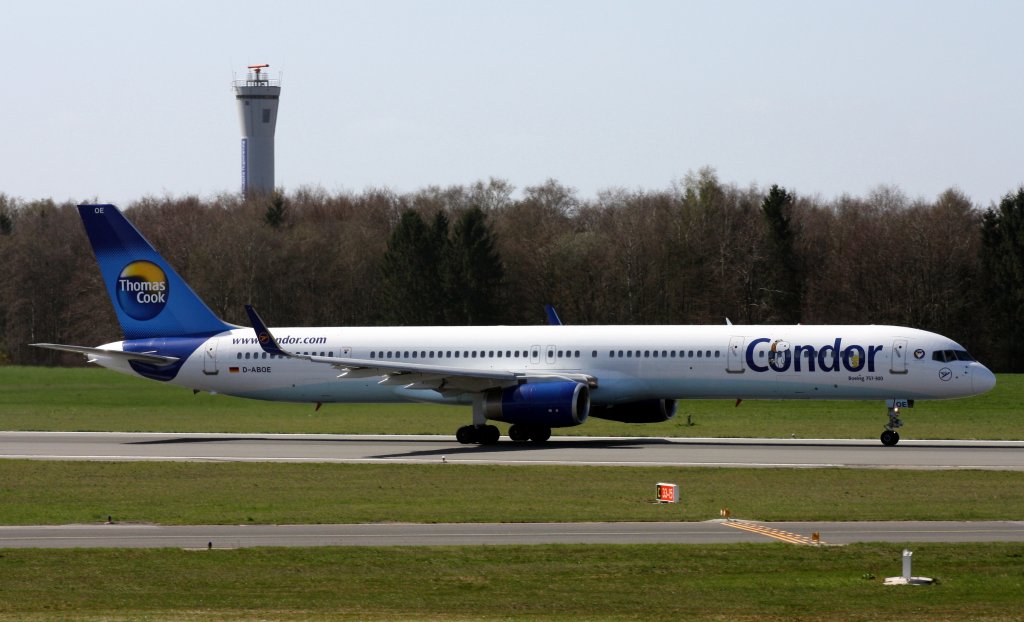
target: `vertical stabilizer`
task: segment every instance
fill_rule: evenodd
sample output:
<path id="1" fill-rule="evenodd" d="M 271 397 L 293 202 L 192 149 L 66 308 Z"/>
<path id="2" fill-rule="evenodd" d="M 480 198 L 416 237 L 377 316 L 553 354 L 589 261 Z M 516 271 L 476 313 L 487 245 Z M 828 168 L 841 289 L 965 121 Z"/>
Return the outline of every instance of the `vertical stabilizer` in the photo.
<path id="1" fill-rule="evenodd" d="M 191 289 L 164 259 L 114 205 L 79 205 L 78 207 L 106 286 L 125 337 L 131 339 L 212 335 L 235 327 L 220 320 Z"/>

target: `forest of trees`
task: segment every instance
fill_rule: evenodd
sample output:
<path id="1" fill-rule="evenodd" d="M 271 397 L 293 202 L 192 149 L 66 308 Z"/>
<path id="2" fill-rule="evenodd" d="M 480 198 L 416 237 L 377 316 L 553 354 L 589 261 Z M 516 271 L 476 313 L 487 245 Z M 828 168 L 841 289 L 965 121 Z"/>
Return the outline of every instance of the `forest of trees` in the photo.
<path id="1" fill-rule="evenodd" d="M 128 216 L 220 317 L 246 326 L 243 304 L 251 302 L 272 325 L 332 325 L 543 324 L 545 303 L 552 303 L 566 322 L 576 324 L 676 324 L 771 323 L 896 324 L 932 330 L 958 340 L 992 368 L 1024 372 L 1024 188 L 1008 193 L 999 204 L 983 209 L 953 188 L 931 201 L 912 200 L 895 187 L 881 186 L 864 197 L 821 198 L 800 196 L 781 186 L 744 188 L 721 182 L 712 169 L 701 169 L 662 191 L 608 190 L 589 200 L 553 180 L 518 192 L 501 180 L 401 194 L 382 189 L 332 195 L 316 188 L 258 198 L 146 198 L 128 205 Z M 122 338 L 74 204 L 20 200 L 0 194 L 0 364 L 52 364 L 76 359 L 26 346 L 33 341 L 96 345 Z"/>

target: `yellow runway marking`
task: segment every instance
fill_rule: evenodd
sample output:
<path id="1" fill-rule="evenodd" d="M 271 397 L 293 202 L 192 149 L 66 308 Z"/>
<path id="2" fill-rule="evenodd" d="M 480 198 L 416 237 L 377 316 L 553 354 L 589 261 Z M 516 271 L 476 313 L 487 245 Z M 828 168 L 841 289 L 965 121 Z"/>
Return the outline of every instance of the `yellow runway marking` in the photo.
<path id="1" fill-rule="evenodd" d="M 827 544 L 821 540 L 815 542 L 809 537 L 757 524 L 752 522 L 744 521 L 728 520 L 721 524 L 734 528 L 754 533 L 789 543 L 803 545 L 820 545 Z"/>

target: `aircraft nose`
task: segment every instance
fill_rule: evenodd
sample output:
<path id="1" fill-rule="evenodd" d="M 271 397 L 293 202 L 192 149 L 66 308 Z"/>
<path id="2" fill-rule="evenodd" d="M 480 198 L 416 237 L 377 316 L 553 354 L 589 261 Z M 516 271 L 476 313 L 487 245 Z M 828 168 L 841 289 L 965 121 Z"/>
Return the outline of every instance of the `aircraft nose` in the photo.
<path id="1" fill-rule="evenodd" d="M 996 385 L 996 379 L 994 374 L 986 367 L 980 364 L 976 364 L 971 374 L 972 380 L 972 387 L 975 393 L 984 393 L 990 391 Z"/>

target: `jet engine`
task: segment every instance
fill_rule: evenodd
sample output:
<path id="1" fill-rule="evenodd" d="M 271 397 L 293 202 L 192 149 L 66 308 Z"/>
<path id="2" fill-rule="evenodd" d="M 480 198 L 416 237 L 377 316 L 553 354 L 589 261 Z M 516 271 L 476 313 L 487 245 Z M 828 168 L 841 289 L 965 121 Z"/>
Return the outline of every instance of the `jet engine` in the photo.
<path id="1" fill-rule="evenodd" d="M 590 408 L 589 388 L 584 384 L 573 382 L 543 382 L 541 383 L 529 383 L 504 389 L 491 391 L 485 394 L 484 405 L 486 418 L 526 426 L 543 426 L 548 428 L 569 427 L 582 424 L 587 419 Z"/>

